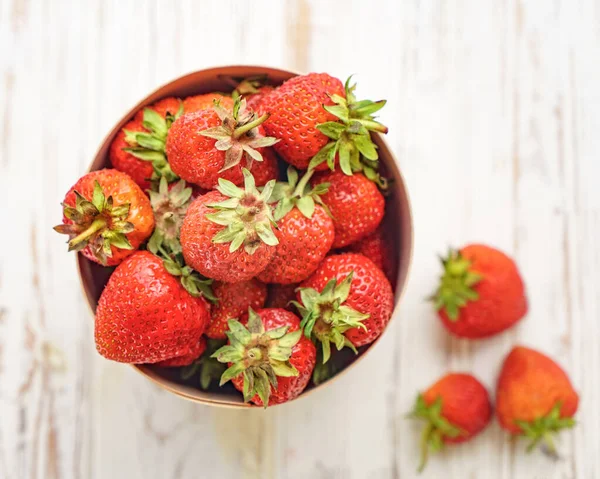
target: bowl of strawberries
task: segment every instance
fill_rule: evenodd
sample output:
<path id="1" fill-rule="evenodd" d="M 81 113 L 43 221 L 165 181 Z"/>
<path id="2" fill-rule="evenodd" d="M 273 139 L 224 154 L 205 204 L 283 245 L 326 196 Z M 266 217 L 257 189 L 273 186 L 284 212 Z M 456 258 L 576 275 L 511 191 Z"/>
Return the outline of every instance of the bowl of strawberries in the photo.
<path id="1" fill-rule="evenodd" d="M 381 136 L 388 131 L 375 117 L 386 101 L 358 100 L 351 78 L 345 83 L 325 73 L 302 75 L 266 67 L 234 66 L 203 70 L 181 77 L 153 92 L 123 116 L 103 141 L 86 175 L 79 179 L 64 197 L 62 222 L 55 231 L 68 236 L 68 250 L 77 251 L 79 271 L 86 298 L 95 316 L 95 340 L 98 353 L 110 360 L 130 364 L 152 381 L 175 394 L 200 403 L 233 407 L 268 406 L 290 401 L 323 385 L 362 358 L 381 336 L 394 315 L 407 278 L 412 249 L 412 222 L 407 192 L 396 161 Z"/>

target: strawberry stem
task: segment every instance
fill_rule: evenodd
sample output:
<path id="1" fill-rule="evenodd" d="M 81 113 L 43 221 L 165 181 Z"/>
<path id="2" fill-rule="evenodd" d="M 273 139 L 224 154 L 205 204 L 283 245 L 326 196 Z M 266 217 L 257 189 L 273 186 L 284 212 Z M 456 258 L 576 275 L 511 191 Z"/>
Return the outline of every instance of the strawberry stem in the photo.
<path id="1" fill-rule="evenodd" d="M 263 123 L 269 118 L 270 114 L 266 114 L 250 122 L 235 129 L 233 135 L 233 139 L 237 139 L 249 131 Z"/>
<path id="2" fill-rule="evenodd" d="M 101 217 L 94 220 L 90 226 L 76 237 L 69 241 L 69 250 L 73 249 L 80 243 L 84 241 L 98 231 L 106 227 L 107 223 L 106 218 Z"/>

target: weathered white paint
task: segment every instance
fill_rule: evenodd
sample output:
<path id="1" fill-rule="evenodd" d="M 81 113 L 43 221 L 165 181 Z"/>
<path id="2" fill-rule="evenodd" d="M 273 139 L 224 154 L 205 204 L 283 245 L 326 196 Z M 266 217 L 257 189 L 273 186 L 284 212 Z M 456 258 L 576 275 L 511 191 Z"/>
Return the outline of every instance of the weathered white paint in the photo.
<path id="1" fill-rule="evenodd" d="M 539 454 L 527 456 L 494 424 L 476 442 L 447 450 L 432 462 L 423 477 L 550 478 L 600 478 L 600 348 L 599 296 L 600 272 L 600 135 L 600 4 L 594 0 L 386 1 L 210 1 L 4 0 L 0 2 L 0 196 L 2 219 L 0 276 L 0 478 L 282 478 L 397 479 L 415 477 L 417 429 L 403 418 L 418 391 L 448 369 L 473 371 L 492 389 L 500 362 L 514 341 L 532 345 L 556 357 L 569 371 L 582 396 L 579 426 L 561 440 L 563 460 L 554 463 Z M 351 374 L 301 401 L 265 412 L 217 410 L 188 403 L 157 389 L 128 368 L 102 360 L 94 351 L 91 321 L 80 293 L 73 257 L 66 254 L 64 243 L 50 228 L 59 218 L 62 195 L 85 169 L 102 137 L 123 111 L 156 86 L 183 73 L 210 66 L 232 63 L 256 63 L 301 70 L 324 70 L 340 76 L 357 73 L 361 95 L 390 100 L 382 118 L 390 127 L 389 139 L 400 160 L 413 200 L 416 236 L 413 270 L 398 318 L 378 346 Z M 531 313 L 517 328 L 490 341 L 471 343 L 449 339 L 424 300 L 439 274 L 435 254 L 452 245 L 475 240 L 493 243 L 515 256 L 523 269 L 531 302 Z"/>

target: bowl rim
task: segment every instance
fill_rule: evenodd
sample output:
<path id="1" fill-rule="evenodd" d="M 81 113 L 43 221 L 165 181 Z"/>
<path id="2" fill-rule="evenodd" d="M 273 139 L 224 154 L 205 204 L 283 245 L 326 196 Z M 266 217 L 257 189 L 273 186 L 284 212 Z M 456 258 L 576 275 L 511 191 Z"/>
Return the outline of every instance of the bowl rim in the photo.
<path id="1" fill-rule="evenodd" d="M 174 84 L 201 74 L 228 75 L 243 69 L 273 72 L 292 77 L 305 74 L 297 71 L 258 65 L 250 65 L 234 64 L 197 70 L 183 74 L 161 84 L 127 110 L 103 137 L 96 150 L 89 165 L 86 169 L 86 174 L 93 171 L 93 166 L 105 147 L 113 138 L 122 123 L 128 120 L 141 108 L 156 100 L 149 100 L 163 90 L 170 87 Z M 396 172 L 404 193 L 404 198 L 407 216 L 406 220 L 410 228 L 407 247 L 408 257 L 398 258 L 397 263 L 407 262 L 404 270 L 399 267 L 397 274 L 398 286 L 395 293 L 392 315 L 385 329 L 369 346 L 369 350 L 376 345 L 389 329 L 389 325 L 398 313 L 399 306 L 405 294 L 406 288 L 412 267 L 414 251 L 414 226 L 412 208 L 408 187 L 397 158 L 381 134 L 373 133 L 379 148 L 385 150 L 385 154 L 396 167 Z M 171 381 L 164 378 L 151 369 L 148 365 L 123 363 L 130 367 L 159 387 L 181 398 L 195 403 L 232 409 L 254 409 L 257 407 L 249 403 L 195 396 L 171 385 Z M 365 351 L 344 368 L 338 372 L 329 380 L 303 392 L 295 398 L 285 404 L 307 396 L 317 390 L 321 389 L 324 384 L 330 385 L 342 376 L 366 356 L 368 351 Z M 90 313 L 94 319 L 95 313 L 82 275 L 82 262 L 85 258 L 77 253 L 76 258 L 78 280 Z"/>

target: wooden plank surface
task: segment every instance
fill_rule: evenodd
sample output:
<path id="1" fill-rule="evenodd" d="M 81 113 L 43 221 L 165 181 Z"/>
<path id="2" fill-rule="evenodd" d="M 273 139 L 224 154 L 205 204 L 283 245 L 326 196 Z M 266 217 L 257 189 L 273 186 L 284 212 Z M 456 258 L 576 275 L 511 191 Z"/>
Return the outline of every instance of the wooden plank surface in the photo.
<path id="1" fill-rule="evenodd" d="M 494 0 L 268 1 L 0 0 L 0 200 L 2 216 L 0 259 L 0 479 L 143 478 L 395 479 L 416 477 L 417 429 L 403 418 L 416 393 L 448 369 L 472 371 L 492 389 L 503 354 L 516 342 L 534 346 L 557 358 L 567 368 L 581 394 L 580 425 L 561 437 L 562 460 L 554 462 L 539 454 L 527 455 L 494 424 L 476 442 L 449 449 L 432 461 L 423 478 L 600 478 L 600 188 L 600 2 L 592 0 Z M 390 128 L 389 139 L 408 182 L 415 216 L 415 254 L 409 283 L 397 317 L 376 349 L 350 374 L 306 399 L 265 412 L 210 409 L 183 401 L 155 388 L 131 369 L 102 359 L 94 352 L 92 323 L 80 292 L 73 258 L 51 228 L 59 219 L 62 195 L 85 169 L 100 141 L 120 114 L 156 86 L 187 72 L 219 64 L 262 64 L 305 71 L 326 71 L 341 77 L 356 73 L 361 96 L 389 99 L 381 118 Z M 424 299 L 434 287 L 439 270 L 435 256 L 449 246 L 473 241 L 490 242 L 516 257 L 523 271 L 531 304 L 529 316 L 516 329 L 488 341 L 471 343 L 448 338 Z"/>

